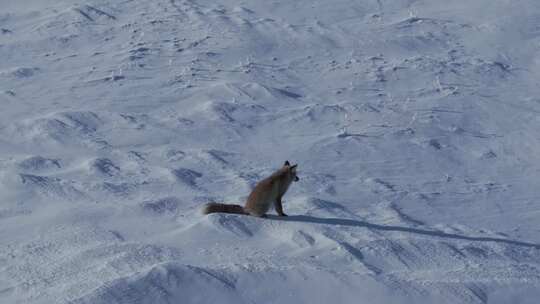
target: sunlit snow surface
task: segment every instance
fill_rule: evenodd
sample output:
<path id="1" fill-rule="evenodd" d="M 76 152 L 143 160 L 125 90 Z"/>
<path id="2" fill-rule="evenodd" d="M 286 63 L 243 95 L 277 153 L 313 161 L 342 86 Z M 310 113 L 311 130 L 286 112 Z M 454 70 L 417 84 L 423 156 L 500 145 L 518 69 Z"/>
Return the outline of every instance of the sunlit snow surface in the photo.
<path id="1" fill-rule="evenodd" d="M 535 303 L 540 295 L 540 1 L 466 0 L 268 1 L 206 0 L 104 1 L 0 0 L 0 303 L 510 303 Z M 222 214 L 202 215 L 199 208 L 208 201 L 242 203 L 255 183 L 281 166 L 286 159 L 299 164 L 300 181 L 292 185 L 283 202 L 288 218 L 260 218 Z"/>

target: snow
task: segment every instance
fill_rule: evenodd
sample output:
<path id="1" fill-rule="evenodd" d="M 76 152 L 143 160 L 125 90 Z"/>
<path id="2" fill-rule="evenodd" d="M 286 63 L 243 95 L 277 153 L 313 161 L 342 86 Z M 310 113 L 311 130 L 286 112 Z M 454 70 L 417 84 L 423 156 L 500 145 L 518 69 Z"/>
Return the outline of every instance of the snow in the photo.
<path id="1" fill-rule="evenodd" d="M 540 177 L 540 88 L 539 84 L 540 2 L 532 0 L 513 1 L 369 0 L 306 1 L 170 0 L 144 1 L 0 0 L 0 293 L 0 303 L 533 303 L 540 295 L 540 195 L 537 184 Z M 286 159 L 298 164 L 300 181 L 293 184 L 283 200 L 287 219 L 272 214 L 266 219 L 230 214 L 201 215 L 201 207 L 209 201 L 242 204 L 256 182 L 278 169 Z"/>

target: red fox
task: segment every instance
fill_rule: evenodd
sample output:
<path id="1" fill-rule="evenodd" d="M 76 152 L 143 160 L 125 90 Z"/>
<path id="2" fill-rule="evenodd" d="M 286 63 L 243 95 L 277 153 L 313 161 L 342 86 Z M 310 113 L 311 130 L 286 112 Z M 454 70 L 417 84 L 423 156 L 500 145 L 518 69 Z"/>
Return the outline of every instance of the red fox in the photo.
<path id="1" fill-rule="evenodd" d="M 268 177 L 259 182 L 252 191 L 248 197 L 245 206 L 228 204 L 210 203 L 204 205 L 203 214 L 215 213 L 216 212 L 242 214 L 260 217 L 264 217 L 273 203 L 276 211 L 279 216 L 287 216 L 283 211 L 282 203 L 281 199 L 286 192 L 293 181 L 298 181 L 297 170 L 297 164 L 292 165 L 287 160 L 281 168 Z"/>

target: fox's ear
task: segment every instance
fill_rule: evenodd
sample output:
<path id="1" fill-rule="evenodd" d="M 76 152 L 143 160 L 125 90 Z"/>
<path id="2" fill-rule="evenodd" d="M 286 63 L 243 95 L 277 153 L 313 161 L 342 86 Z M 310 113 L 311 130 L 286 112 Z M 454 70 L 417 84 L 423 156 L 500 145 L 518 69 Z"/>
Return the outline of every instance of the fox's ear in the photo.
<path id="1" fill-rule="evenodd" d="M 299 165 L 297 164 L 294 165 L 290 167 L 291 171 L 293 169 L 297 169 L 295 168 Z"/>
<path id="2" fill-rule="evenodd" d="M 290 164 L 288 160 L 286 162 L 285 160 L 284 166 L 290 166 Z"/>

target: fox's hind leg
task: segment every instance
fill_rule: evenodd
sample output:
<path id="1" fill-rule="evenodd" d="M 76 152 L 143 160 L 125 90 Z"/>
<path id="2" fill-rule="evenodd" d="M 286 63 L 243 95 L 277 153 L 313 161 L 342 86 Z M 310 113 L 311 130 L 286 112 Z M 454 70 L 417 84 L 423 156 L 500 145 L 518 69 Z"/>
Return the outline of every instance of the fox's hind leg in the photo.
<path id="1" fill-rule="evenodd" d="M 279 216 L 287 216 L 283 211 L 282 203 L 281 198 L 282 197 L 278 197 L 274 205 L 276 211 Z"/>

